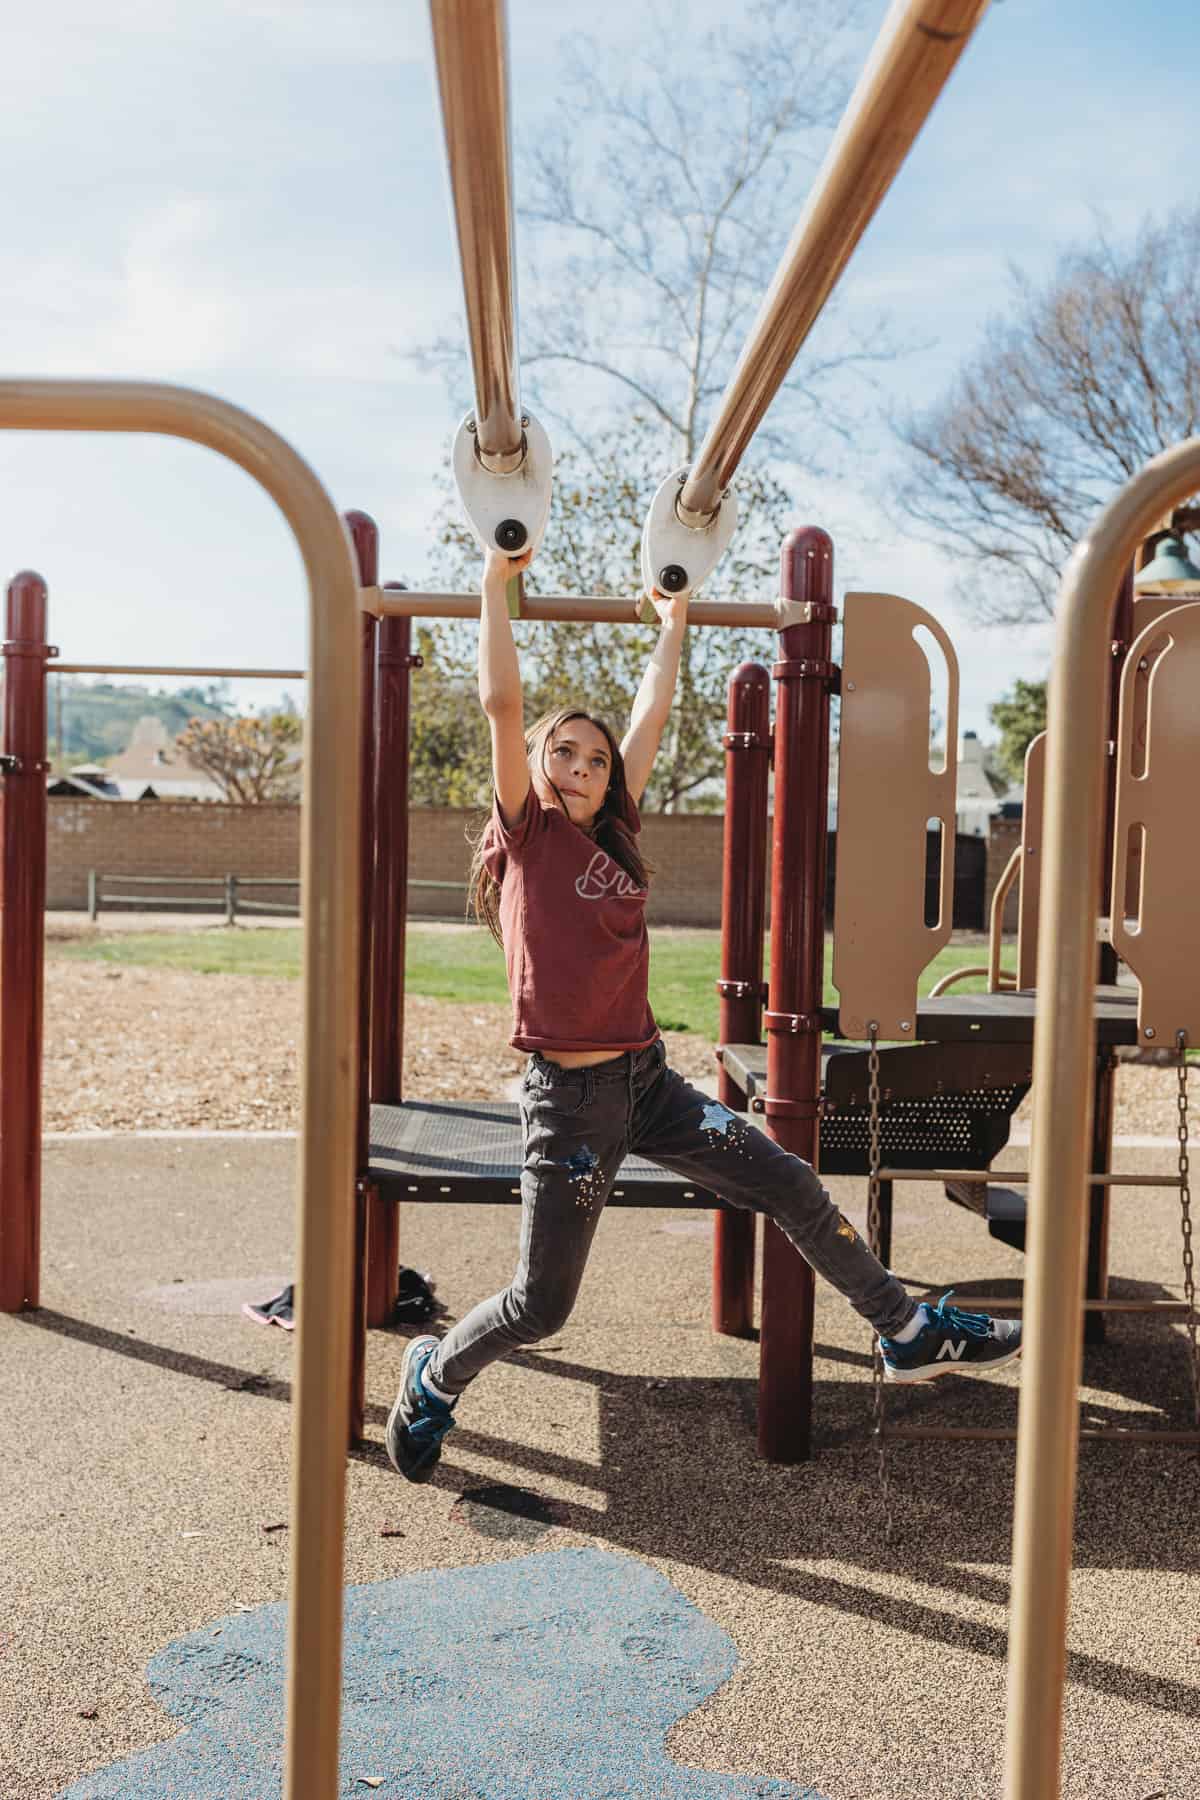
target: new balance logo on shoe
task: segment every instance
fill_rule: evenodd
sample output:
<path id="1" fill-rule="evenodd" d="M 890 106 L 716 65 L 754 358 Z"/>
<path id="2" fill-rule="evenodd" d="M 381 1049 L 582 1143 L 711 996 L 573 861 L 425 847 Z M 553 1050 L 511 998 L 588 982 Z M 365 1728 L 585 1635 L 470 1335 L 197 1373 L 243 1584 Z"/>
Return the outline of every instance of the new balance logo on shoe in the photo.
<path id="1" fill-rule="evenodd" d="M 989 1373 L 1012 1362 L 1021 1352 L 1021 1325 L 1015 1321 L 995 1321 L 989 1315 L 971 1313 L 948 1305 L 949 1294 L 935 1307 L 922 1301 L 923 1327 L 912 1340 L 880 1340 L 885 1377 L 893 1382 L 924 1382 L 950 1372 Z"/>

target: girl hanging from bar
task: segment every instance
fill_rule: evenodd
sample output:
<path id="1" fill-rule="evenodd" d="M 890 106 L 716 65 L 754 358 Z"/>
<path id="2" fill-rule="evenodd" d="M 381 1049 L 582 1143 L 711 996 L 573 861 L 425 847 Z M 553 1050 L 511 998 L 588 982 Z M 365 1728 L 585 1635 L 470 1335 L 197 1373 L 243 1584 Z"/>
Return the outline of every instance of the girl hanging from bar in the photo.
<path id="1" fill-rule="evenodd" d="M 385 1439 L 392 1464 L 412 1482 L 430 1479 L 462 1392 L 491 1362 L 561 1331 L 574 1306 L 597 1225 L 624 1158 L 635 1152 L 738 1206 L 773 1218 L 801 1253 L 879 1332 L 886 1374 L 893 1380 L 923 1381 L 955 1369 L 977 1371 L 1001 1367 L 1020 1354 L 1020 1323 L 914 1302 L 833 1204 L 813 1168 L 672 1071 L 648 1000 L 649 946 L 644 914 L 650 873 L 639 848 L 641 800 L 672 708 L 686 619 L 686 599 L 650 594 L 662 626 L 622 739 L 583 705 L 566 705 L 525 730 L 521 676 L 507 605 L 507 584 L 531 559 L 488 552 L 483 573 L 478 673 L 480 700 L 490 725 L 495 792 L 491 818 L 478 845 L 472 883 L 475 911 L 504 948 L 513 1010 L 512 1045 L 530 1055 L 520 1098 L 524 1140 L 520 1247 L 513 1281 L 455 1323 L 444 1338 L 417 1336 L 408 1345 Z"/>

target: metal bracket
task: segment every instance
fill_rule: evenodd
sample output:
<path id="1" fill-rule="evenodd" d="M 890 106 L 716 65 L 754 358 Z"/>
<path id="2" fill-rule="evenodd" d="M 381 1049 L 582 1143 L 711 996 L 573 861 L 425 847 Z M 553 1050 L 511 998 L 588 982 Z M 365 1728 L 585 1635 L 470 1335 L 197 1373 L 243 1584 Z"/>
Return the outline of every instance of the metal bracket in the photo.
<path id="1" fill-rule="evenodd" d="M 779 597 L 776 603 L 777 618 L 776 629 L 783 630 L 799 624 L 837 623 L 839 615 L 836 606 L 820 602 L 801 602 Z"/>
<path id="2" fill-rule="evenodd" d="M 716 990 L 722 998 L 767 998 L 767 984 L 763 982 L 752 982 L 719 978 L 715 983 Z"/>
<path id="3" fill-rule="evenodd" d="M 419 669 L 424 667 L 424 658 L 420 654 L 412 653 L 397 654 L 393 651 L 381 651 L 378 660 L 380 670 L 397 669 Z"/>
<path id="4" fill-rule="evenodd" d="M 22 639 L 10 639 L 0 642 L 0 653 L 5 659 L 26 658 L 44 661 L 59 654 L 57 647 Z"/>
<path id="5" fill-rule="evenodd" d="M 765 1030 L 793 1034 L 808 1034 L 821 1031 L 821 1021 L 818 1014 L 793 1014 L 767 1010 L 762 1017 Z"/>
<path id="6" fill-rule="evenodd" d="M 722 490 L 713 512 L 706 519 L 681 514 L 677 503 L 691 471 L 685 467 L 672 472 L 659 486 L 646 517 L 642 535 L 640 567 L 644 591 L 648 596 L 655 588 L 662 594 L 694 595 L 727 548 L 734 533 L 737 516 L 737 496 L 730 488 Z"/>
<path id="7" fill-rule="evenodd" d="M 765 1114 L 769 1118 L 781 1118 L 805 1120 L 818 1120 L 825 1116 L 825 1103 L 822 1099 L 796 1101 L 767 1096 L 753 1096 L 749 1106 L 753 1112 Z"/>
<path id="8" fill-rule="evenodd" d="M 0 774 L 16 774 L 21 772 L 22 768 L 21 758 L 9 753 L 1 753 L 0 758 Z"/>
<path id="9" fill-rule="evenodd" d="M 773 749 L 773 738 L 754 732 L 728 732 L 723 735 L 722 744 L 725 749 L 736 751 L 756 749 L 763 749 L 769 752 Z"/>
<path id="10" fill-rule="evenodd" d="M 546 526 L 551 498 L 553 457 L 549 439 L 539 422 L 526 411 L 521 416 L 523 435 L 522 451 L 511 470 L 503 471 L 487 467 L 477 449 L 474 416 L 469 414 L 458 427 L 452 451 L 453 470 L 467 522 L 483 550 L 498 548 L 511 556 L 538 547 Z"/>
<path id="11" fill-rule="evenodd" d="M 831 685 L 840 679 L 840 666 L 828 660 L 814 658 L 793 658 L 776 662 L 772 667 L 772 676 L 778 680 L 817 680 Z"/>

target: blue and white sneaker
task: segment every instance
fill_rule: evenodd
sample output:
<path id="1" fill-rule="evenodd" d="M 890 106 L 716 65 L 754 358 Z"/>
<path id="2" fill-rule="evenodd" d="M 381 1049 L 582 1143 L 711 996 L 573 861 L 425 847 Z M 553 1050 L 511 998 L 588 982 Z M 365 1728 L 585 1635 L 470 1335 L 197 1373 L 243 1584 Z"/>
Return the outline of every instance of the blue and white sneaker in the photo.
<path id="1" fill-rule="evenodd" d="M 927 1381 L 952 1372 L 989 1373 L 1006 1365 L 1021 1355 L 1023 1329 L 1019 1320 L 998 1319 L 948 1306 L 949 1293 L 934 1307 L 922 1302 L 918 1311 L 924 1316 L 921 1329 L 908 1341 L 880 1337 L 880 1347 L 885 1375 L 888 1380 L 909 1383 Z"/>
<path id="2" fill-rule="evenodd" d="M 426 1390 L 422 1377 L 439 1340 L 435 1335 L 415 1337 L 407 1347 L 402 1364 L 400 1388 L 387 1422 L 385 1438 L 387 1452 L 392 1465 L 408 1480 L 417 1483 L 429 1481 L 440 1457 L 443 1438 L 454 1425 L 453 1402 L 446 1403 Z"/>

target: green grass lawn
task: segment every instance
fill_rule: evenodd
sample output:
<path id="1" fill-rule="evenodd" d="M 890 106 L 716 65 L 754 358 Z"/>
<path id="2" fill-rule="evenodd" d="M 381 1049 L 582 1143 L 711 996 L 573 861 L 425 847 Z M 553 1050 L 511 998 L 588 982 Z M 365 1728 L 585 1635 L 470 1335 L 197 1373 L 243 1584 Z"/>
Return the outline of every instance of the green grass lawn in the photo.
<path id="1" fill-rule="evenodd" d="M 212 975 L 233 974 L 297 978 L 300 972 L 300 929 L 233 929 L 98 934 L 78 939 L 50 941 L 47 954 L 59 959 L 98 961 L 117 966 L 156 966 Z M 407 933 L 407 980 L 410 993 L 464 1004 L 508 999 L 503 958 L 486 932 L 478 928 L 413 925 Z M 694 1031 L 716 1041 L 719 1002 L 714 984 L 719 972 L 719 933 L 707 930 L 652 930 L 650 998 L 656 1019 L 664 1028 Z M 986 961 L 985 947 L 949 946 L 930 964 L 919 985 L 923 994 L 949 970 Z M 982 991 L 987 983 L 980 977 L 961 983 L 958 992 Z M 831 1003 L 837 999 L 829 979 L 830 949 L 826 949 L 826 999 Z"/>

